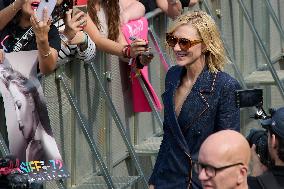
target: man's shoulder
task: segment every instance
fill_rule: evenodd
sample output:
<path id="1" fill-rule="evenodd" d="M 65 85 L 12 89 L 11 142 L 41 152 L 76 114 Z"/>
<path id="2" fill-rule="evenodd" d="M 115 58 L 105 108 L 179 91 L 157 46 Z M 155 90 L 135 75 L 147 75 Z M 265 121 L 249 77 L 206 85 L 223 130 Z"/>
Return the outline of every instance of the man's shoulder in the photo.
<path id="1" fill-rule="evenodd" d="M 222 71 L 219 71 L 217 77 L 217 81 L 219 85 L 231 90 L 234 89 L 234 90 L 241 89 L 240 83 L 233 77 L 227 73 Z"/>
<path id="2" fill-rule="evenodd" d="M 249 176 L 247 180 L 249 188 L 250 189 L 262 189 L 262 188 L 258 181 L 257 177 Z"/>
<path id="3" fill-rule="evenodd" d="M 250 188 L 251 189 L 262 189 L 261 183 L 260 182 L 265 185 L 264 183 L 266 183 L 268 185 L 274 185 L 278 186 L 282 188 L 284 185 L 284 167 L 279 168 L 278 166 L 277 168 L 273 168 L 267 171 L 263 174 L 257 177 L 249 176 L 247 180 L 248 180 L 248 184 Z"/>

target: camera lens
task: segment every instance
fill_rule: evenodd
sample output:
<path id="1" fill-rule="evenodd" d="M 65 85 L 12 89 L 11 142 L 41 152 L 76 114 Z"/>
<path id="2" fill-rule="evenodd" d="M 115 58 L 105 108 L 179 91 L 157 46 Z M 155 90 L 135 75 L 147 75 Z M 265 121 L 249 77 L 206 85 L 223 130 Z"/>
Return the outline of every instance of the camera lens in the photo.
<path id="1" fill-rule="evenodd" d="M 247 135 L 247 139 L 250 145 L 250 148 L 254 143 L 256 147 L 256 153 L 260 156 L 260 160 L 264 165 L 269 166 L 270 162 L 269 154 L 268 149 L 268 136 L 266 130 L 260 129 L 253 129 L 255 128 L 251 129 L 248 136 Z"/>

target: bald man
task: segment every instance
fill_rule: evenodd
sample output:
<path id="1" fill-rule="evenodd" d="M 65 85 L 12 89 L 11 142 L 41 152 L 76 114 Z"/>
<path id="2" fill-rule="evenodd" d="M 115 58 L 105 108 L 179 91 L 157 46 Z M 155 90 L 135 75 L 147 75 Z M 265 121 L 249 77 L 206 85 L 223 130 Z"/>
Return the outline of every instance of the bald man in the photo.
<path id="1" fill-rule="evenodd" d="M 198 162 L 194 164 L 194 169 L 197 173 L 204 189 L 248 189 L 247 180 L 248 165 L 250 160 L 250 147 L 246 139 L 239 133 L 235 131 L 231 130 L 223 130 L 211 135 L 205 140 L 201 146 L 198 158 Z"/>

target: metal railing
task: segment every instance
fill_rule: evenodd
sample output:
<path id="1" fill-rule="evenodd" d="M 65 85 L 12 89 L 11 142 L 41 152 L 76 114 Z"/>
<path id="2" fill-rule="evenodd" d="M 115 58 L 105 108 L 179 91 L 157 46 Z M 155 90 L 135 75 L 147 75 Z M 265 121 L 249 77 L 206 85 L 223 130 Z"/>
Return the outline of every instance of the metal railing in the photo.
<path id="1" fill-rule="evenodd" d="M 247 22 L 251 30 L 252 31 L 256 41 L 262 53 L 266 60 L 269 70 L 271 73 L 276 83 L 282 97 L 284 100 L 284 88 L 283 84 L 280 80 L 275 69 L 267 51 L 266 52 L 265 46 L 263 42 L 260 37 L 260 36 L 253 23 L 245 6 L 242 0 L 238 0 L 238 2 L 244 15 Z"/>

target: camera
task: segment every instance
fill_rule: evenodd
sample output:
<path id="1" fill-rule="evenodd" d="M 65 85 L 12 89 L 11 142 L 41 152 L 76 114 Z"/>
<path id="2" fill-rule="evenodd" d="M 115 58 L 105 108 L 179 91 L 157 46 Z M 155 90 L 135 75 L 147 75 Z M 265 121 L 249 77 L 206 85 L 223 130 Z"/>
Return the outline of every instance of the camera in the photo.
<path id="1" fill-rule="evenodd" d="M 258 129 L 252 128 L 254 129 L 251 129 L 247 137 L 245 138 L 248 140 L 250 147 L 254 144 L 255 144 L 256 148 L 256 152 L 259 156 L 261 163 L 267 166 L 267 168 L 270 164 L 270 158 L 268 148 L 268 138 L 267 131 L 265 130 Z"/>
<path id="2" fill-rule="evenodd" d="M 263 90 L 261 89 L 249 89 L 247 90 L 237 90 L 236 93 L 236 101 L 237 105 L 239 108 L 248 107 L 256 107 L 257 110 L 252 118 L 262 121 L 266 121 L 264 120 L 271 118 L 271 115 L 267 115 L 263 108 Z M 262 129 L 258 129 L 252 128 L 254 129 L 251 129 L 247 137 L 246 138 L 251 148 L 254 143 L 256 147 L 256 153 L 259 155 L 261 163 L 267 166 L 268 168 L 271 164 L 271 160 L 268 149 L 268 136 L 267 129 L 263 128 Z M 274 109 L 270 109 L 270 114 L 272 114 Z M 262 127 L 264 126 L 263 124 Z"/>

